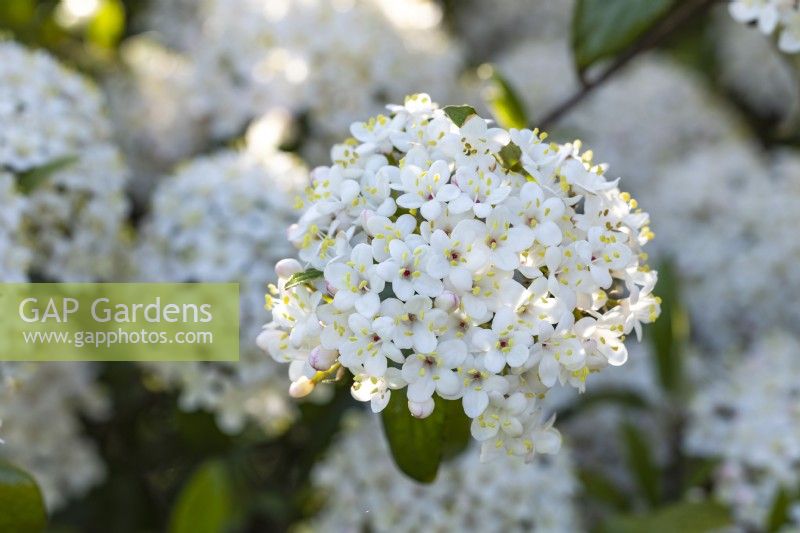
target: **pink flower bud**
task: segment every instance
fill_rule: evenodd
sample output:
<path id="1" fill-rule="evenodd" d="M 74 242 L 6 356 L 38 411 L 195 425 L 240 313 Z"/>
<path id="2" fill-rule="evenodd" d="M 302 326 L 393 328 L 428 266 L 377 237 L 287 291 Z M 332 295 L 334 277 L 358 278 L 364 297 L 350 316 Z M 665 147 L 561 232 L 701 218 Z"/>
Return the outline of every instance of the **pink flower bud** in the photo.
<path id="1" fill-rule="evenodd" d="M 412 415 L 417 418 L 425 418 L 429 416 L 433 411 L 434 407 L 434 402 L 432 397 L 424 402 L 419 403 L 417 402 L 408 401 L 408 407 Z"/>
<path id="2" fill-rule="evenodd" d="M 458 296 L 454 293 L 450 291 L 444 291 L 442 294 L 435 298 L 435 307 L 442 310 L 446 311 L 450 311 L 458 307 L 460 300 Z"/>
<path id="3" fill-rule="evenodd" d="M 324 371 L 329 369 L 334 363 L 338 355 L 338 351 L 326 349 L 321 346 L 318 346 L 311 351 L 308 361 L 311 367 L 319 371 Z"/>
<path id="4" fill-rule="evenodd" d="M 291 397 L 296 398 L 302 398 L 310 394 L 314 389 L 315 385 L 310 379 L 305 376 L 301 376 L 300 378 L 292 383 L 289 388 L 289 393 Z"/>
<path id="5" fill-rule="evenodd" d="M 296 259 L 286 258 L 286 259 L 279 260 L 275 266 L 275 271 L 279 279 L 287 279 L 296 273 L 303 271 L 303 267 Z"/>

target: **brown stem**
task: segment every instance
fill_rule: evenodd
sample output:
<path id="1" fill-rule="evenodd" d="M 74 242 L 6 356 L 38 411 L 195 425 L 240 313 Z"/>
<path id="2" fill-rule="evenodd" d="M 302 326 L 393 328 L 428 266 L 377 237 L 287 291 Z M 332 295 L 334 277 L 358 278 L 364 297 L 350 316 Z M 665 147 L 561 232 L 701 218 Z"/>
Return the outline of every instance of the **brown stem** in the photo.
<path id="1" fill-rule="evenodd" d="M 684 25 L 688 21 L 712 6 L 718 0 L 690 0 L 683 3 L 663 19 L 650 31 L 643 36 L 617 58 L 599 75 L 591 80 L 582 78 L 583 82 L 580 89 L 544 116 L 536 125 L 541 129 L 547 129 L 602 84 L 612 77 L 633 59 L 643 52 L 653 48 Z"/>

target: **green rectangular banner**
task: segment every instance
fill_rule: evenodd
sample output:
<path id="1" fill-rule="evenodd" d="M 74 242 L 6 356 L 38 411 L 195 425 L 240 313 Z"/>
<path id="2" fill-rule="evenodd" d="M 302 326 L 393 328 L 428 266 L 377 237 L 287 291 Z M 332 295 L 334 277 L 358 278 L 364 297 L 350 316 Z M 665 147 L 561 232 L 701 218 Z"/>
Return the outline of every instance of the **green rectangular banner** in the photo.
<path id="1" fill-rule="evenodd" d="M 16 283 L 0 285 L 0 361 L 239 361 L 239 285 L 235 283 Z"/>

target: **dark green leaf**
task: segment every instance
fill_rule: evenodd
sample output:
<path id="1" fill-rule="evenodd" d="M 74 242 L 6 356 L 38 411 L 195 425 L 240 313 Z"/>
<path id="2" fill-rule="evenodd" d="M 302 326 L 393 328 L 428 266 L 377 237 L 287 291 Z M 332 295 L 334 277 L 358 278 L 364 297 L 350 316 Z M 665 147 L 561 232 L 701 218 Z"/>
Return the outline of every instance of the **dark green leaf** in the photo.
<path id="1" fill-rule="evenodd" d="M 384 431 L 395 462 L 400 470 L 413 479 L 420 482 L 429 483 L 435 479 L 440 462 L 444 459 L 453 457 L 465 449 L 469 442 L 469 427 L 470 421 L 463 412 L 460 401 L 448 401 L 435 396 L 435 407 L 433 413 L 425 419 L 417 419 L 409 413 L 406 396 L 400 392 L 396 392 L 391 395 L 389 403 L 382 413 Z"/>
<path id="2" fill-rule="evenodd" d="M 442 409 L 444 412 L 443 431 L 442 429 L 443 446 L 442 453 L 445 460 L 454 458 L 464 452 L 471 442 L 471 434 L 470 430 L 471 420 L 464 412 L 461 400 L 444 400 L 436 396 L 436 409 Z"/>
<path id="3" fill-rule="evenodd" d="M 583 71 L 598 60 L 614 56 L 625 50 L 640 38 L 676 4 L 676 0 L 578 0 L 574 13 L 572 28 L 572 38 L 574 58 L 579 71 Z"/>
<path id="4" fill-rule="evenodd" d="M 598 472 L 586 470 L 579 470 L 579 476 L 582 488 L 589 497 L 609 504 L 618 510 L 626 510 L 629 506 L 629 498 L 609 479 Z"/>
<path id="5" fill-rule="evenodd" d="M 521 129 L 527 127 L 528 121 L 524 105 L 516 93 L 503 76 L 492 67 L 487 67 L 491 69 L 491 74 L 489 78 L 489 85 L 484 94 L 486 102 L 498 124 L 502 127 L 508 129 L 512 128 Z"/>
<path id="6" fill-rule="evenodd" d="M 657 321 L 649 326 L 649 334 L 656 356 L 656 365 L 659 381 L 666 391 L 675 393 L 682 388 L 683 360 L 683 347 L 688 337 L 688 318 L 685 311 L 681 305 L 680 298 L 678 277 L 671 263 L 666 262 L 659 266 L 659 278 L 656 290 L 661 299 L 661 315 Z"/>
<path id="7" fill-rule="evenodd" d="M 19 468 L 4 462 L 0 462 L 0 531 L 18 532 L 23 533 L 44 531 L 47 521 L 46 513 L 43 500 L 37 484 L 31 476 Z"/>
<path id="8" fill-rule="evenodd" d="M 659 501 L 661 496 L 660 477 L 660 472 L 651 454 L 650 445 L 638 429 L 632 425 L 625 423 L 622 427 L 622 435 L 624 440 L 627 456 L 628 467 L 638 484 L 644 496 L 649 504 L 654 505 Z"/>
<path id="9" fill-rule="evenodd" d="M 789 512 L 792 501 L 789 492 L 784 488 L 780 488 L 773 501 L 768 518 L 766 531 L 770 533 L 780 531 L 783 526 L 789 521 Z"/>
<path id="10" fill-rule="evenodd" d="M 217 461 L 210 461 L 201 465 L 192 476 L 182 490 L 172 512 L 169 531 L 173 533 L 219 533 L 224 531 L 233 518 L 233 492 L 231 479 L 224 465 Z"/>
<path id="11" fill-rule="evenodd" d="M 65 156 L 56 159 L 46 164 L 24 172 L 17 174 L 17 181 L 19 190 L 24 194 L 29 194 L 44 183 L 47 179 L 55 173 L 76 162 L 78 158 L 75 156 Z"/>
<path id="12" fill-rule="evenodd" d="M 411 415 L 408 408 L 406 395 L 401 392 L 396 392 L 391 395 L 389 403 L 382 412 L 382 419 L 385 434 L 395 462 L 400 470 L 413 479 L 420 482 L 427 483 L 434 481 L 443 455 L 442 439 L 445 414 L 443 410 L 435 408 L 431 415 L 423 419 L 417 419 Z"/>
<path id="13" fill-rule="evenodd" d="M 313 268 L 311 268 L 304 271 L 293 274 L 287 281 L 283 289 L 288 289 L 298 285 L 310 282 L 323 276 L 323 272 Z"/>
<path id="14" fill-rule="evenodd" d="M 477 113 L 473 107 L 466 105 L 462 105 L 460 106 L 447 106 L 442 109 L 445 113 L 457 126 L 461 127 L 470 116 L 477 115 Z"/>
<path id="15" fill-rule="evenodd" d="M 676 533 L 706 533 L 720 529 L 730 525 L 731 521 L 727 509 L 721 505 L 711 502 L 682 502 L 660 508 L 649 514 L 620 516 L 610 519 L 604 526 L 603 530 L 609 533 Z"/>

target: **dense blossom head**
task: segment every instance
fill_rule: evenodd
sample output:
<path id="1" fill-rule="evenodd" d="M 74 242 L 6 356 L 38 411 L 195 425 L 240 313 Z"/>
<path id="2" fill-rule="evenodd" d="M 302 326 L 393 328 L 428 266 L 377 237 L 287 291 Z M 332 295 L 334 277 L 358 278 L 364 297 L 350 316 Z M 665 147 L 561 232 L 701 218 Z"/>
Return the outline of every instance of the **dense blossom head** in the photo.
<path id="1" fill-rule="evenodd" d="M 0 362 L 0 439 L 0 460 L 6 460 L 30 471 L 41 488 L 47 506 L 51 511 L 62 506 L 69 498 L 81 495 L 103 479 L 105 468 L 92 442 L 82 435 L 83 430 L 82 417 L 101 417 L 107 413 L 107 399 L 94 382 L 94 367 L 86 363 L 40 363 Z"/>
<path id="2" fill-rule="evenodd" d="M 461 531 L 554 533 L 580 530 L 575 502 L 578 487 L 569 454 L 565 451 L 554 457 L 540 457 L 526 468 L 520 468 L 517 461 L 506 459 L 490 464 L 481 464 L 476 461 L 478 450 L 473 448 L 454 462 L 443 465 L 434 484 L 420 485 L 401 474 L 390 459 L 385 441 L 379 434 L 380 428 L 375 418 L 362 416 L 346 419 L 347 434 L 334 444 L 326 459 L 314 469 L 312 476 L 313 485 L 325 498 L 325 504 L 311 524 L 314 530 L 326 531 L 431 532 Z"/>
<path id="3" fill-rule="evenodd" d="M 776 334 L 762 339 L 727 372 L 714 372 L 712 381 L 703 385 L 692 404 L 689 430 L 685 442 L 686 451 L 692 455 L 722 459 L 717 471 L 715 488 L 717 496 L 731 505 L 738 520 L 742 525 L 759 530 L 765 527 L 774 501 L 781 488 L 792 492 L 800 481 L 800 409 L 798 403 L 800 392 L 796 377 L 800 371 L 800 344 L 795 338 L 785 334 Z M 791 513 L 797 517 L 799 508 Z"/>
<path id="4" fill-rule="evenodd" d="M 767 35 L 778 33 L 778 45 L 781 50 L 788 53 L 795 53 L 800 52 L 800 5 L 794 0 L 732 0 L 729 6 L 730 14 L 736 21 L 747 24 L 753 24 L 757 26 L 759 31 Z"/>
<path id="5" fill-rule="evenodd" d="M 434 396 L 462 402 L 475 438 L 484 442 L 485 457 L 500 451 L 528 457 L 558 449 L 559 436 L 542 417 L 538 399 L 557 382 L 583 389 L 586 376 L 607 366 L 626 363 L 625 337 L 659 315 L 659 301 L 652 294 L 657 274 L 647 268 L 642 247 L 651 237 L 647 214 L 637 209 L 635 201 L 604 176 L 604 167 L 591 164 L 590 154 L 580 154 L 580 143 L 557 145 L 537 131 L 498 129 L 466 108 L 439 109 L 425 94 L 408 97 L 404 106 L 390 106 L 388 113 L 351 126 L 354 138 L 332 148 L 332 166 L 315 168 L 300 220 L 289 228 L 289 239 L 299 250 L 299 260 L 286 260 L 276 266 L 279 282 L 269 297 L 274 317 L 257 340 L 277 361 L 289 362 L 294 393 L 308 392 L 320 378 L 342 366 L 354 375 L 353 395 L 382 411 L 392 393 L 406 395 L 411 413 L 424 418 L 434 409 Z"/>
<path id="6" fill-rule="evenodd" d="M 242 346 L 247 347 L 268 315 L 264 310 L 264 288 L 273 274 L 271 264 L 292 251 L 285 239 L 285 226 L 295 215 L 292 206 L 293 191 L 299 192 L 307 177 L 306 169 L 296 159 L 273 149 L 255 156 L 249 152 L 223 151 L 211 156 L 197 158 L 178 169 L 175 174 L 166 178 L 156 190 L 151 213 L 145 223 L 137 256 L 138 274 L 141 279 L 156 281 L 239 281 L 242 302 L 240 311 Z M 254 350 L 242 350 L 240 363 L 233 364 L 182 363 L 149 365 L 150 369 L 182 390 L 181 405 L 187 409 L 205 408 L 216 412 L 222 429 L 238 432 L 248 418 L 256 420 L 267 430 L 279 430 L 293 413 L 273 361 Z"/>
<path id="7" fill-rule="evenodd" d="M 12 42 L 1 42 L 0 47 L 0 121 L 3 125 L 0 135 L 0 167 L 13 175 L 21 194 L 27 193 L 23 210 L 21 238 L 31 250 L 36 274 L 52 280 L 85 281 L 109 278 L 113 275 L 123 240 L 121 236 L 128 208 L 124 190 L 128 174 L 117 150 L 111 143 L 110 126 L 105 116 L 99 92 L 89 81 L 63 67 L 45 53 L 30 51 Z"/>

